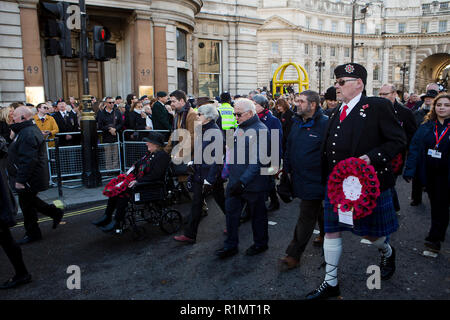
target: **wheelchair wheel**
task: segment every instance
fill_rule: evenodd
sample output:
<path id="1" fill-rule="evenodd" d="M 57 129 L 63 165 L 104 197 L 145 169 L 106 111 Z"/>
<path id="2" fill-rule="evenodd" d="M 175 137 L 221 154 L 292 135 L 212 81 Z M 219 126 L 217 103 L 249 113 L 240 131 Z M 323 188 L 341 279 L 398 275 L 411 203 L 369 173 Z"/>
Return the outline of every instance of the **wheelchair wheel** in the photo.
<path id="1" fill-rule="evenodd" d="M 177 210 L 171 209 L 169 210 L 164 210 L 164 211 L 161 216 L 159 225 L 162 230 L 163 231 L 168 234 L 171 234 L 176 232 L 179 231 L 182 225 L 182 218 L 181 214 Z"/>
<path id="2" fill-rule="evenodd" d="M 134 226 L 132 229 L 132 236 L 133 240 L 138 241 L 138 240 L 142 240 L 146 238 L 146 230 L 144 227 L 140 226 Z"/>

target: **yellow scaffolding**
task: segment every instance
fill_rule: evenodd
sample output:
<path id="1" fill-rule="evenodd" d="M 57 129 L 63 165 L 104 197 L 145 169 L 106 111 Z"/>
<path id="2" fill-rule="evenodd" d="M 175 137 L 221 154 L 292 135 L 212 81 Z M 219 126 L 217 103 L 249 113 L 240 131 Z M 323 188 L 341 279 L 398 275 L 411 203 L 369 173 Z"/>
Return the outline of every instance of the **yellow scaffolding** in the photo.
<path id="1" fill-rule="evenodd" d="M 272 86 L 273 94 L 274 96 L 277 90 L 277 87 L 283 88 L 283 85 L 288 84 L 298 84 L 299 88 L 299 92 L 309 89 L 309 78 L 307 73 L 305 69 L 300 65 L 294 62 L 290 62 L 283 64 L 277 68 L 275 72 L 274 71 Z M 293 66 L 297 70 L 298 78 L 295 80 L 284 80 L 284 74 L 286 70 L 289 66 Z M 280 72 L 279 80 L 277 79 Z M 283 90 L 280 91 L 283 93 Z"/>

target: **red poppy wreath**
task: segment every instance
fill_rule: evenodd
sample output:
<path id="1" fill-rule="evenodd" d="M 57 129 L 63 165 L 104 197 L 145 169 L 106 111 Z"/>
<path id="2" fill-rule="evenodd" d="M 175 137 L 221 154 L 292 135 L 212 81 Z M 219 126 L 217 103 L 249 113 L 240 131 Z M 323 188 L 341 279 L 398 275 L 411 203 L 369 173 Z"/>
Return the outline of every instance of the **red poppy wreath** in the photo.
<path id="1" fill-rule="evenodd" d="M 135 180 L 135 176 L 134 175 L 130 173 L 129 175 L 121 174 L 115 178 L 112 179 L 105 187 L 103 191 L 103 194 L 108 197 L 112 197 L 117 196 L 125 197 L 125 193 L 123 193 L 127 190 L 128 186 L 131 181 Z"/>
<path id="2" fill-rule="evenodd" d="M 328 180 L 328 195 L 330 202 L 334 207 L 334 211 L 338 213 L 338 208 L 344 212 L 353 211 L 353 219 L 359 219 L 371 214 L 376 205 L 376 200 L 380 194 L 379 188 L 380 184 L 373 166 L 367 164 L 364 160 L 352 157 L 339 162 L 334 168 Z"/>

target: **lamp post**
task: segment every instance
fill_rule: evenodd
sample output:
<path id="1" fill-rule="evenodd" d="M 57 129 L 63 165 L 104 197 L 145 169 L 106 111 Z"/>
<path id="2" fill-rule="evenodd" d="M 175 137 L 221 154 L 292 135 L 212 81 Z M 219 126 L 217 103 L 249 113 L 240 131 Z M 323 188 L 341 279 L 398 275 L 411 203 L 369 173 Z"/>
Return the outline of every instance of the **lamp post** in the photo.
<path id="1" fill-rule="evenodd" d="M 402 81 L 402 93 L 401 100 L 403 101 L 404 96 L 405 84 L 405 80 L 406 72 L 408 71 L 408 67 L 406 66 L 406 62 L 403 63 L 403 66 L 400 67 L 400 69 L 402 73 L 403 78 Z"/>
<path id="2" fill-rule="evenodd" d="M 367 9 L 370 3 L 366 3 L 365 7 L 360 10 L 360 11 L 363 15 L 362 17 L 358 18 L 356 18 L 356 12 L 355 14 L 357 4 L 357 0 L 353 0 L 352 3 L 352 24 L 351 43 L 351 61 L 353 64 L 354 60 L 354 53 L 355 45 L 354 41 L 355 35 L 355 22 L 358 20 L 364 20 L 367 12 Z"/>
<path id="3" fill-rule="evenodd" d="M 322 61 L 321 56 L 318 61 L 315 62 L 315 66 L 318 67 L 319 75 L 319 96 L 321 93 L 321 85 L 322 71 L 322 67 L 326 66 L 325 65 L 325 63 L 326 62 Z"/>
<path id="4" fill-rule="evenodd" d="M 81 132 L 82 164 L 82 184 L 88 188 L 93 188 L 98 187 L 101 183 L 101 176 L 99 169 L 97 153 L 97 129 L 95 115 L 92 109 L 91 100 L 89 93 L 88 62 L 88 51 L 87 24 L 87 20 L 85 0 L 79 0 L 81 19 L 80 50 L 80 56 L 82 63 L 82 71 L 83 93 L 82 99 L 83 103 L 82 117 L 80 122 Z"/>

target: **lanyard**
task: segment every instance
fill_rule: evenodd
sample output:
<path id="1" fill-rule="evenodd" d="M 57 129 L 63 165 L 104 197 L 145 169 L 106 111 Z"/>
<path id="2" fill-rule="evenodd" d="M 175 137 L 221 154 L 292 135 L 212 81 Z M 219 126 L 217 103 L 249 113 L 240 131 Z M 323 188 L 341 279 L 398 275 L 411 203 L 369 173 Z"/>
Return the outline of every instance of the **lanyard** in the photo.
<path id="1" fill-rule="evenodd" d="M 438 130 L 437 120 L 436 122 L 435 129 L 436 143 L 435 148 L 437 151 L 440 142 L 443 138 L 447 132 L 449 128 L 450 124 L 449 126 L 448 124 L 446 129 L 442 131 L 441 135 L 438 137 Z"/>

